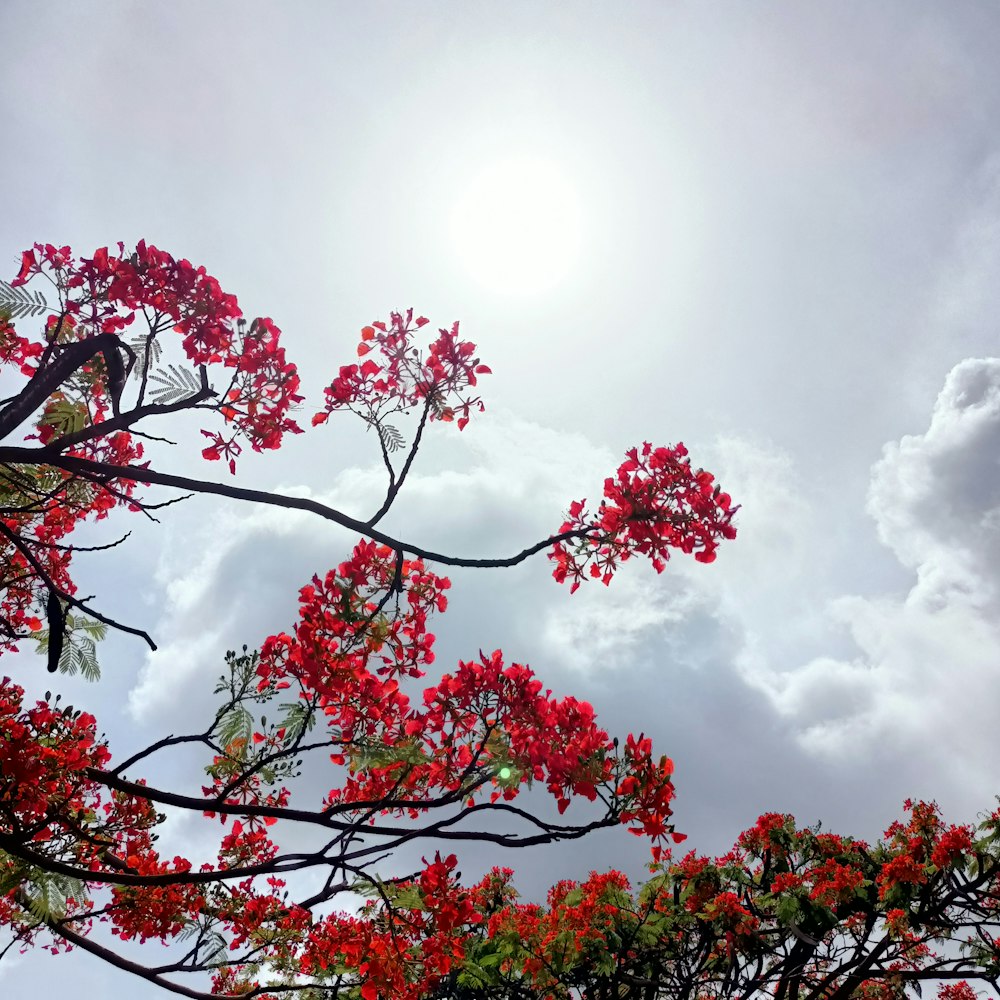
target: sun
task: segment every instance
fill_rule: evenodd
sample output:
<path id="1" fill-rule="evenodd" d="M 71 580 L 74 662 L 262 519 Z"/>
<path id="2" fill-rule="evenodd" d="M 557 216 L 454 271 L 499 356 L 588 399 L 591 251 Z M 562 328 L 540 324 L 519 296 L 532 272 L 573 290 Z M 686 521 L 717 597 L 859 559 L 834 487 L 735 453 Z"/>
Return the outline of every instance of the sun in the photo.
<path id="1" fill-rule="evenodd" d="M 476 281 L 498 293 L 533 294 L 550 289 L 568 274 L 579 255 L 581 230 L 578 198 L 569 177 L 549 160 L 532 156 L 518 156 L 492 164 L 479 172 L 459 196 L 453 209 L 452 230 L 456 250 L 463 264 Z"/>

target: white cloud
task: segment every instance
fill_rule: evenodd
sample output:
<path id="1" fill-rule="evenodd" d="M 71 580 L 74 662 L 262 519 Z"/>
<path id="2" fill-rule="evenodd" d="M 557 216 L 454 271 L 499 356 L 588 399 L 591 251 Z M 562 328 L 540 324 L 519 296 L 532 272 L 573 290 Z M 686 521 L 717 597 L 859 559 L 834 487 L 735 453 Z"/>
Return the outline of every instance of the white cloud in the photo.
<path id="1" fill-rule="evenodd" d="M 721 545 L 717 561 L 708 567 L 676 552 L 660 577 L 641 559 L 627 563 L 606 589 L 597 584 L 586 585 L 572 598 L 557 603 L 548 613 L 543 634 L 548 649 L 575 668 L 590 672 L 628 668 L 645 642 L 668 648 L 673 663 L 696 668 L 712 645 L 712 634 L 736 626 L 749 643 L 764 635 L 787 643 L 797 630 L 789 627 L 788 580 L 802 576 L 814 553 L 813 510 L 803 494 L 788 455 L 769 442 L 730 435 L 695 449 L 692 461 L 711 470 L 720 484 L 742 505 L 737 517 L 738 539 Z M 800 625 L 808 621 L 808 588 L 799 588 L 794 599 Z"/>
<path id="2" fill-rule="evenodd" d="M 996 583 L 996 557 L 1000 552 L 1000 534 L 997 529 L 1000 512 L 1000 358 L 964 360 L 951 371 L 936 402 L 928 431 L 924 435 L 909 436 L 886 446 L 882 460 L 874 467 L 868 509 L 878 525 L 879 537 L 905 565 L 918 570 L 920 594 L 928 600 L 957 589 L 975 601 L 989 600 Z"/>
<path id="3" fill-rule="evenodd" d="M 994 756 L 996 706 L 1000 700 L 1000 602 L 997 591 L 1000 543 L 1000 358 L 964 360 L 951 371 L 934 407 L 928 431 L 888 444 L 872 471 L 868 510 L 876 523 L 880 539 L 916 577 L 906 595 L 844 596 L 828 603 L 827 621 L 846 630 L 857 649 L 854 658 L 816 657 L 787 673 L 764 669 L 761 657 L 751 651 L 746 658 L 757 667 L 746 674 L 794 725 L 803 747 L 822 755 L 860 760 L 878 756 L 905 756 L 934 768 L 938 776 L 987 795 L 993 775 L 983 762 Z"/>
<path id="4" fill-rule="evenodd" d="M 313 573 L 322 573 L 346 558 L 355 537 L 309 513 L 247 506 L 223 510 L 202 521 L 174 522 L 156 576 L 165 588 L 166 602 L 157 632 L 162 646 L 148 656 L 128 700 L 132 717 L 146 721 L 158 715 L 161 723 L 184 710 L 195 677 L 214 677 L 222 668 L 222 652 L 243 643 L 259 643 L 269 632 L 288 627 L 293 619 L 298 591 Z M 589 487 L 597 494 L 613 460 L 579 435 L 559 433 L 507 415 L 486 414 L 475 434 L 447 442 L 450 461 L 467 456 L 465 469 L 433 471 L 441 444 L 432 443 L 423 457 L 432 471 L 412 473 L 392 510 L 379 528 L 417 545 L 456 555 L 509 555 L 555 531 L 569 502 Z M 383 469 L 344 469 L 323 493 L 297 484 L 277 491 L 311 497 L 359 517 L 378 508 L 387 485 Z M 541 601 L 559 599 L 542 554 L 537 555 L 525 585 Z M 514 617 L 515 607 L 525 600 L 524 590 L 495 587 L 488 618 Z M 477 624 L 475 617 L 461 624 L 463 632 Z"/>
<path id="5" fill-rule="evenodd" d="M 652 569 L 630 563 L 615 578 L 607 589 L 596 582 L 586 584 L 578 593 L 549 609 L 544 619 L 542 638 L 547 655 L 571 669 L 588 672 L 614 670 L 629 666 L 639 646 L 652 638 L 662 636 L 701 610 L 706 599 L 692 587 L 685 586 L 680 576 L 658 578 Z"/>
<path id="6" fill-rule="evenodd" d="M 67 242 L 79 251 L 140 236 L 208 268 L 247 310 L 275 316 L 312 397 L 351 354 L 359 325 L 411 301 L 440 323 L 458 317 L 497 375 L 483 383 L 490 412 L 461 435 L 440 429 L 442 464 L 423 464 L 386 526 L 443 551 L 503 555 L 554 529 L 569 499 L 597 496 L 622 447 L 653 433 L 680 435 L 742 505 L 739 538 L 709 567 L 676 557 L 661 578 L 631 563 L 607 589 L 594 585 L 569 598 L 540 556 L 514 571 L 453 573 L 452 607 L 440 627 L 439 668 L 495 644 L 593 703 L 622 730 L 642 727 L 678 757 L 678 785 L 694 846 L 720 848 L 761 809 L 793 807 L 811 818 L 875 830 L 919 778 L 935 794 L 956 780 L 978 781 L 977 806 L 993 791 L 974 761 L 990 759 L 996 668 L 995 511 L 989 499 L 991 425 L 956 403 L 935 417 L 935 432 L 899 441 L 872 490 L 874 521 L 864 520 L 865 465 L 924 418 L 945 370 L 995 349 L 999 213 L 995 126 L 1000 99 L 990 6 L 890 2 L 845 19 L 823 5 L 786 5 L 762 19 L 747 5 L 639 4 L 626 25 L 610 5 L 505 5 L 491 18 L 472 5 L 442 5 L 440 45 L 412 49 L 437 23 L 418 5 L 362 5 L 303 18 L 277 13 L 227 32 L 237 59 L 270 45 L 268 61 L 247 59 L 237 86 L 217 58 L 216 31 L 189 32 L 178 4 L 140 22 L 127 10 L 98 21 L 69 3 L 60 19 L 1 13 L 19 43 L 0 69 L 0 101 L 24 148 L 73 148 L 73 171 L 62 156 L 4 158 L 8 278 L 33 239 Z M 147 627 L 161 645 L 132 693 L 133 737 L 145 741 L 203 720 L 225 647 L 255 641 L 294 619 L 297 588 L 346 554 L 352 535 L 306 517 L 241 507 L 226 521 L 213 497 L 203 523 L 185 529 L 187 504 L 165 512 L 163 530 L 138 536 L 76 581 L 113 616 Z M 549 297 L 483 296 L 446 242 L 453 197 L 478 163 L 524 151 L 557 157 L 576 176 L 592 236 L 571 276 Z M 241 459 L 240 483 L 304 482 L 353 513 L 382 498 L 380 473 L 334 473 L 357 460 L 348 418 L 270 454 Z M 11 664 L 33 689 L 53 684 L 114 722 L 142 645 L 122 637 L 109 641 L 103 683 L 86 695 L 27 656 Z M 21 964 L 5 992 L 28 997 L 39 982 L 147 997 L 154 991 L 80 953 L 47 967 Z M 542 892 L 552 877 L 578 875 L 640 846 L 610 834 L 539 855 L 519 881 Z M 146 569 L 165 542 L 160 622 L 134 608 L 150 591 Z M 357 39 L 377 39 L 382 57 L 414 67 L 412 73 L 367 75 L 372 52 Z M 490 418 L 497 400 L 556 431 Z M 171 470 L 217 476 L 214 469 L 176 449 Z M 216 3 L 205 18 L 237 23 L 239 5 Z M 110 55 L 135 84 L 92 70 Z M 694 445 L 734 429 L 741 435 L 711 451 Z M 163 154 L 163 130 L 188 138 Z M 610 451 L 557 428 L 584 430 Z M 267 137 L 244 156 L 247 134 Z M 174 437 L 173 421 L 150 430 Z"/>
<path id="7" fill-rule="evenodd" d="M 223 512 L 199 524 L 171 524 L 156 576 L 164 584 L 166 601 L 158 627 L 159 649 L 147 654 L 136 685 L 129 693 L 129 713 L 138 721 L 168 724 L 181 718 L 189 725 L 208 721 L 210 709 L 206 704 L 203 718 L 191 719 L 189 698 L 196 678 L 199 691 L 222 671 L 225 650 L 258 642 L 271 630 L 286 627 L 295 606 L 295 595 L 311 574 L 321 568 L 314 560 L 317 536 L 323 537 L 325 527 L 305 513 L 271 508 L 253 510 L 247 506 L 237 513 Z M 201 553 L 197 561 L 190 561 L 190 552 Z"/>

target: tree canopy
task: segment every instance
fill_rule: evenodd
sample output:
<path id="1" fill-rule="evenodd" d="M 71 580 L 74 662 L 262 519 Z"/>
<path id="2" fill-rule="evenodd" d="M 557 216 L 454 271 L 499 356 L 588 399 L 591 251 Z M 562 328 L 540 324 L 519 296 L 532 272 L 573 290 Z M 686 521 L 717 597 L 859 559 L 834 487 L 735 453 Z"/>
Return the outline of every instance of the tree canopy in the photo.
<path id="1" fill-rule="evenodd" d="M 779 1000 L 897 997 L 923 980 L 941 980 L 944 1000 L 972 1000 L 971 980 L 997 985 L 1000 810 L 973 827 L 946 824 L 932 803 L 911 803 L 878 845 L 796 826 L 793 817 L 765 813 L 722 858 L 674 854 L 672 762 L 643 733 L 611 738 L 587 701 L 555 696 L 529 666 L 486 651 L 417 688 L 435 664 L 433 619 L 448 609 L 448 566 L 503 568 L 545 553 L 558 583 L 610 582 L 623 563 L 642 555 L 661 573 L 677 551 L 710 564 L 721 542 L 734 538 L 737 507 L 710 473 L 692 466 L 684 445 L 632 447 L 605 481 L 598 504 L 573 499 L 552 534 L 507 557 L 464 557 L 428 550 L 378 527 L 404 486 L 429 425 L 450 422 L 461 432 L 484 407 L 479 380 L 492 373 L 454 323 L 429 334 L 429 320 L 408 310 L 362 327 L 354 362 L 339 367 L 310 421 L 312 433 L 346 410 L 374 431 L 387 482 L 384 499 L 366 520 L 315 501 L 167 471 L 162 429 L 188 410 L 204 417 L 200 457 L 234 477 L 243 448 L 270 452 L 300 428 L 300 378 L 270 317 L 245 320 L 236 299 L 202 268 L 144 243 L 77 259 L 67 247 L 37 244 L 24 253 L 19 275 L 0 286 L 0 365 L 15 389 L 0 405 L 0 655 L 35 647 L 51 671 L 99 676 L 98 643 L 114 628 L 155 649 L 155 635 L 79 594 L 72 575 L 76 554 L 117 548 L 125 538 L 74 546 L 71 533 L 81 524 L 151 514 L 190 493 L 308 512 L 361 536 L 341 561 L 300 588 L 298 618 L 255 648 L 230 649 L 203 718 L 142 748 L 111 748 L 91 714 L 62 705 L 60 694 L 32 703 L 11 677 L 0 680 L 0 921 L 13 948 L 83 949 L 170 992 L 189 997 L 417 998 L 676 998 L 773 996 Z M 511 848 L 564 841 L 620 824 L 649 843 L 651 879 L 636 889 L 616 870 L 553 886 L 545 904 L 520 904 L 510 867 L 466 884 L 458 870 L 463 841 Z M 167 806 L 221 829 L 214 860 L 161 856 L 155 839 Z M 158 787 L 149 777 L 154 761 L 182 746 L 202 753 L 206 778 L 201 787 Z M 434 846 L 420 868 L 403 876 L 379 876 L 379 864 L 414 841 Z M 318 800 L 303 801 L 300 770 L 310 760 L 322 761 L 330 784 Z M 554 798 L 558 820 L 515 802 L 534 784 Z M 131 942 L 168 942 L 168 958 L 136 960 Z M 571 824 L 561 818 L 575 798 L 590 803 L 590 818 Z M 367 898 L 358 913 L 344 910 L 345 899 Z"/>

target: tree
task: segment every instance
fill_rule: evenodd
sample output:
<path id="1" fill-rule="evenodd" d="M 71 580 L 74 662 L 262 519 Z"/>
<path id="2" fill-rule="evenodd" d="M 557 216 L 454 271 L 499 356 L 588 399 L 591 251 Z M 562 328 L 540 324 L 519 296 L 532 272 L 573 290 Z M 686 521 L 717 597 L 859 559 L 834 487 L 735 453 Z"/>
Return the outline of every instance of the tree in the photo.
<path id="1" fill-rule="evenodd" d="M 906 822 L 893 822 L 878 845 L 798 826 L 790 815 L 764 814 L 723 857 L 713 859 L 690 852 L 680 860 L 652 865 L 653 877 L 635 894 L 621 872 L 593 873 L 582 883 L 564 882 L 552 887 L 545 906 L 518 904 L 510 887 L 512 870 L 495 868 L 485 886 L 476 886 L 478 907 L 489 917 L 476 927 L 476 940 L 467 944 L 465 962 L 437 996 L 487 1000 L 530 997 L 641 1000 L 767 996 L 782 1000 L 865 998 L 869 1000 L 897 1000 L 927 981 L 941 981 L 940 1000 L 971 1000 L 977 995 L 967 980 L 978 980 L 998 989 L 1000 959 L 1000 809 L 994 810 L 978 828 L 944 824 L 935 804 L 905 802 Z"/>
<path id="2" fill-rule="evenodd" d="M 468 955 L 504 908 L 509 889 L 492 875 L 471 888 L 460 885 L 456 854 L 438 852 L 408 877 L 378 878 L 377 863 L 413 840 L 476 841 L 511 847 L 565 840 L 621 823 L 650 840 L 655 862 L 669 857 L 672 765 L 640 734 L 621 745 L 598 727 L 590 704 L 551 695 L 528 667 L 487 652 L 442 676 L 414 705 L 400 683 L 422 677 L 434 659 L 430 617 L 446 610 L 449 582 L 433 566 L 509 567 L 547 549 L 555 579 L 576 589 L 588 576 L 608 584 L 621 563 L 642 554 L 661 572 L 673 548 L 710 563 L 721 540 L 735 537 L 733 503 L 706 471 L 691 469 L 684 446 L 631 448 L 593 511 L 574 501 L 559 531 L 508 558 L 469 559 L 428 551 L 377 528 L 406 481 L 428 424 L 453 421 L 461 431 L 483 406 L 477 380 L 490 372 L 454 323 L 420 349 L 415 338 L 428 320 L 409 311 L 362 328 L 358 363 L 341 366 L 311 424 L 319 426 L 338 410 L 352 410 L 376 433 L 388 480 L 384 503 L 364 522 L 317 502 L 164 472 L 144 449 L 165 442 L 149 425 L 191 410 L 206 416 L 204 459 L 235 467 L 243 446 L 268 451 L 302 430 L 290 415 L 300 402 L 298 374 L 270 317 L 244 321 L 239 305 L 204 269 L 140 242 L 132 254 L 103 248 L 77 261 L 68 248 L 37 244 L 24 253 L 18 277 L 0 287 L 0 364 L 28 381 L 0 404 L 0 654 L 33 640 L 47 657 L 49 671 L 97 673 L 96 642 L 112 627 L 156 645 L 146 630 L 116 620 L 75 590 L 71 533 L 86 520 L 103 521 L 120 507 L 145 516 L 178 498 L 151 500 L 146 491 L 159 487 L 308 511 L 362 535 L 348 558 L 301 589 L 299 620 L 254 651 L 228 652 L 214 711 L 194 733 L 166 736 L 116 761 L 92 717 L 49 697 L 32 705 L 9 677 L 0 681 L 0 919 L 17 946 L 80 947 L 183 996 L 421 997 L 448 989 L 470 970 L 510 965 L 501 953 Z M 162 858 L 154 841 L 164 805 L 222 821 L 218 858 L 197 868 L 187 857 Z M 154 787 L 141 774 L 152 758 L 183 743 L 204 749 L 208 779 L 200 794 Z M 596 803 L 593 819 L 576 825 L 545 820 L 512 803 L 532 782 L 544 785 L 563 814 L 573 797 Z M 329 759 L 339 779 L 320 803 L 291 804 L 295 778 L 308 755 Z M 173 942 L 169 962 L 138 964 L 116 946 L 132 940 Z M 281 831 L 294 827 L 313 833 L 317 846 L 295 852 L 281 846 Z M 371 897 L 356 917 L 328 909 L 348 891 Z M 313 876 L 313 891 L 293 897 L 286 880 L 290 872 Z M 392 419 L 412 413 L 417 423 L 409 446 Z M 14 325 L 44 315 L 40 333 L 25 337 Z M 52 283 L 55 307 L 33 285 L 36 279 Z M 496 818 L 521 825 L 515 833 L 496 833 Z"/>
<path id="3" fill-rule="evenodd" d="M 415 341 L 426 320 L 408 312 L 362 328 L 358 363 L 340 367 L 312 424 L 349 409 L 375 430 L 388 480 L 385 500 L 366 522 L 307 500 L 163 472 L 144 452 L 151 422 L 196 409 L 212 420 L 201 455 L 234 471 L 243 446 L 269 451 L 294 432 L 299 380 L 270 318 L 245 322 L 236 302 L 203 270 L 143 244 L 75 261 L 67 248 L 39 245 L 24 254 L 19 276 L 0 290 L 0 363 L 27 381 L 0 405 L 0 654 L 34 641 L 51 669 L 97 676 L 96 644 L 111 627 L 154 640 L 76 595 L 71 532 L 122 507 L 145 516 L 177 499 L 150 500 L 144 491 L 159 487 L 308 511 L 362 535 L 347 559 L 301 589 L 299 620 L 255 650 L 230 651 L 203 729 L 165 737 L 116 761 L 90 716 L 51 698 L 30 705 L 12 679 L 0 680 L 0 921 L 16 946 L 79 947 L 182 996 L 423 997 L 444 1000 L 679 1000 L 767 995 L 783 1000 L 896 999 L 927 980 L 942 981 L 941 1000 L 973 1000 L 972 980 L 1000 987 L 1000 808 L 974 827 L 945 824 L 934 803 L 910 803 L 877 845 L 797 826 L 791 816 L 765 813 L 722 858 L 671 855 L 672 764 L 641 734 L 620 744 L 597 726 L 591 705 L 551 694 L 527 667 L 484 652 L 426 688 L 415 706 L 404 689 L 435 661 L 431 616 L 446 611 L 449 582 L 434 566 L 509 567 L 547 549 L 557 582 L 610 581 L 622 561 L 645 554 L 661 572 L 673 548 L 710 563 L 721 539 L 735 537 L 732 502 L 708 473 L 690 468 L 684 447 L 630 449 L 593 513 L 576 500 L 557 533 L 506 559 L 466 559 L 424 550 L 377 528 L 406 481 L 427 425 L 440 420 L 464 428 L 483 403 L 473 392 L 488 371 L 454 324 L 421 349 Z M 636 891 L 617 870 L 554 886 L 545 905 L 519 904 L 511 868 L 497 868 L 473 885 L 462 885 L 457 855 L 462 840 L 513 847 L 572 839 L 618 823 L 651 842 L 650 879 Z M 160 856 L 155 843 L 164 805 L 222 822 L 218 856 L 210 865 Z M 197 791 L 153 787 L 141 774 L 155 756 L 184 743 L 205 751 L 207 784 Z M 595 802 L 593 819 L 574 825 L 546 820 L 513 803 L 521 788 L 541 782 L 564 813 L 573 797 Z M 291 803 L 301 760 L 327 758 L 338 779 L 321 803 Z M 408 876 L 378 877 L 386 856 L 420 839 L 448 845 Z M 123 954 L 122 942 L 171 942 L 168 961 L 139 963 Z M 314 832 L 317 846 L 295 852 L 281 844 L 291 827 Z M 360 914 L 330 911 L 346 892 L 369 897 Z M 52 281 L 59 305 L 24 287 L 36 277 Z M 24 337 L 13 325 L 44 315 L 40 334 Z M 417 423 L 409 446 L 396 424 L 411 411 Z M 291 873 L 313 879 L 309 892 L 290 892 Z M 513 833 L 497 833 L 496 818 L 520 825 Z M 174 331 L 184 356 L 168 360 Z M 144 331 L 126 336 L 141 315 Z M 27 425 L 24 442 L 6 443 Z"/>

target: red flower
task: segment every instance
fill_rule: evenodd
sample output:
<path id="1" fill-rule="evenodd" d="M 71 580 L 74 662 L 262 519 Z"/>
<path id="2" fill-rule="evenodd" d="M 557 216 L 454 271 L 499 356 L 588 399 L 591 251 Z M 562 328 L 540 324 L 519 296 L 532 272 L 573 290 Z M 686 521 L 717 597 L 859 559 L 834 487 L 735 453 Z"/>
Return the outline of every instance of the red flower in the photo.
<path id="1" fill-rule="evenodd" d="M 664 569 L 672 548 L 694 554 L 697 561 L 708 563 L 714 561 L 720 538 L 734 539 L 737 531 L 731 522 L 739 507 L 732 507 L 730 496 L 713 487 L 714 476 L 702 470 L 691 470 L 683 444 L 670 448 L 655 448 L 645 442 L 640 456 L 638 449 L 629 450 L 615 477 L 606 479 L 603 499 L 595 515 L 588 514 L 584 501 L 574 501 L 559 532 L 578 531 L 582 534 L 573 540 L 555 543 L 549 556 L 556 564 L 553 574 L 558 583 L 570 579 L 573 593 L 588 574 L 608 585 L 619 564 L 638 554 L 647 555 L 658 573 Z"/>

